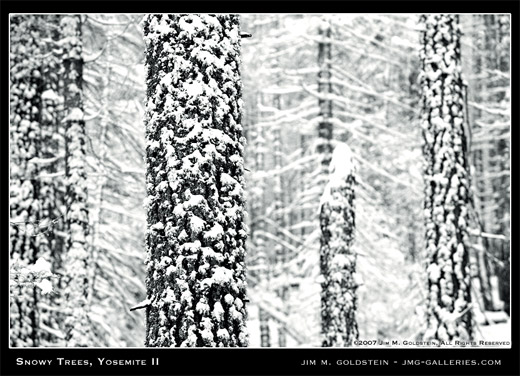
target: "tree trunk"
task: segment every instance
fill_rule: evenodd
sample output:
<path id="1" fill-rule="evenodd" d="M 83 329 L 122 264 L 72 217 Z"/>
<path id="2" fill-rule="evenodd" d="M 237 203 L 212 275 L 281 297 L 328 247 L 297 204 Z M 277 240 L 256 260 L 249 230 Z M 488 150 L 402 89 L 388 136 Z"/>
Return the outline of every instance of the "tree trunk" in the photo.
<path id="1" fill-rule="evenodd" d="M 234 347 L 247 345 L 245 301 L 246 297 L 245 250 L 246 230 L 244 220 L 243 174 L 243 155 L 244 143 L 241 124 L 241 103 L 239 18 L 235 15 L 148 15 L 144 22 L 144 36 L 146 44 L 147 86 L 146 130 L 147 194 L 147 285 L 148 303 L 146 315 L 146 347 Z"/>
<path id="2" fill-rule="evenodd" d="M 258 231 L 254 239 L 258 257 L 260 271 L 259 275 L 261 283 L 269 284 L 270 274 L 270 266 L 268 262 L 267 242 L 264 233 L 266 230 L 266 221 L 264 220 L 266 204 L 265 183 L 265 179 L 264 175 L 265 171 L 265 135 L 264 128 L 261 117 L 257 116 L 255 119 L 256 137 L 255 144 L 255 162 L 256 172 L 261 173 L 261 178 L 257 181 L 260 197 L 255 198 L 257 205 L 255 209 L 256 216 L 255 220 Z M 269 316 L 267 312 L 261 307 L 259 307 L 259 319 L 261 347 L 271 347 Z M 258 107 L 258 99 L 256 104 Z M 258 96 L 261 97 L 260 93 Z"/>
<path id="3" fill-rule="evenodd" d="M 10 106 L 10 159 L 10 249 L 11 263 L 16 262 L 26 267 L 38 260 L 41 238 L 38 225 L 42 217 L 41 184 L 39 179 L 40 167 L 36 159 L 40 157 L 41 143 L 41 96 L 43 87 L 41 65 L 36 56 L 40 54 L 38 16 L 21 15 L 11 17 Z M 39 316 L 37 288 L 29 281 L 18 281 L 19 285 L 11 297 L 10 308 L 10 342 L 12 346 L 39 346 Z"/>
<path id="4" fill-rule="evenodd" d="M 85 123 L 83 117 L 83 95 L 82 91 L 83 75 L 82 43 L 81 28 L 81 15 L 63 16 L 60 22 L 62 40 L 60 42 L 62 50 L 64 110 L 65 136 L 65 158 L 66 162 L 65 175 L 66 196 L 65 201 L 67 211 L 66 226 L 68 234 L 66 255 L 64 255 L 63 266 L 65 276 L 64 287 L 64 304 L 66 308 L 65 331 L 66 343 L 68 347 L 83 347 L 89 344 L 88 298 L 89 284 L 89 256 L 88 235 L 89 225 L 87 201 L 86 144 Z"/>
<path id="5" fill-rule="evenodd" d="M 333 127 L 331 122 L 332 112 L 332 101 L 328 98 L 319 97 L 319 115 L 317 151 L 320 156 L 321 166 L 321 176 L 319 181 L 323 189 L 328 175 L 328 170 L 332 155 L 332 146 L 331 142 L 333 133 Z M 319 34 L 321 39 L 318 45 L 318 64 L 319 68 L 318 75 L 318 92 L 322 95 L 326 96 L 332 93 L 332 86 L 330 81 L 331 77 L 331 43 L 327 39 L 331 39 L 331 25 L 327 19 L 323 19 L 319 29 Z"/>
<path id="6" fill-rule="evenodd" d="M 354 340 L 358 338 L 359 333 L 356 319 L 357 299 L 356 291 L 358 284 L 355 277 L 356 267 L 356 254 L 352 247 L 355 227 L 354 192 L 355 179 L 350 152 L 346 145 L 340 144 L 336 149 L 332 161 L 332 169 L 329 182 L 325 190 L 320 209 L 321 246 L 320 251 L 320 265 L 322 278 L 321 309 L 323 347 L 342 347 L 351 346 Z"/>
<path id="7" fill-rule="evenodd" d="M 423 30 L 421 34 L 422 40 L 421 58 L 422 64 L 422 74 L 421 79 L 423 111 L 421 124 L 424 138 L 423 152 L 425 160 L 425 218 L 427 255 L 429 263 L 428 270 L 427 329 L 424 335 L 425 339 L 447 340 L 472 338 L 470 279 L 468 268 L 469 244 L 467 229 L 470 195 L 469 168 L 466 154 L 467 148 L 464 121 L 463 81 L 461 77 L 460 50 L 460 29 L 458 23 L 458 16 L 448 15 L 424 15 L 420 17 Z"/>
<path id="8" fill-rule="evenodd" d="M 65 192 L 63 178 L 59 173 L 63 171 L 63 161 L 61 157 L 63 150 L 63 126 L 61 122 L 61 109 L 63 105 L 63 99 L 61 95 L 60 76 L 63 71 L 61 59 L 54 51 L 60 38 L 60 15 L 45 15 L 41 17 L 42 26 L 46 33 L 46 38 L 42 38 L 42 51 L 45 56 L 42 62 L 42 68 L 43 88 L 41 106 L 41 157 L 46 161 L 42 172 L 50 176 L 40 177 L 41 184 L 42 210 L 43 223 L 45 230 L 41 237 L 40 252 L 51 265 L 51 271 L 56 275 L 60 275 L 62 270 L 62 259 L 65 247 L 65 238 L 59 233 L 63 233 L 65 220 L 64 201 Z M 55 335 L 60 332 L 63 319 L 60 311 L 51 309 L 61 304 L 59 294 L 48 294 L 41 297 L 42 304 L 41 315 L 41 323 L 53 331 L 41 331 L 41 346 L 55 346 L 62 343 L 62 338 Z M 54 279 L 53 286 L 56 290 L 60 289 L 58 279 Z"/>

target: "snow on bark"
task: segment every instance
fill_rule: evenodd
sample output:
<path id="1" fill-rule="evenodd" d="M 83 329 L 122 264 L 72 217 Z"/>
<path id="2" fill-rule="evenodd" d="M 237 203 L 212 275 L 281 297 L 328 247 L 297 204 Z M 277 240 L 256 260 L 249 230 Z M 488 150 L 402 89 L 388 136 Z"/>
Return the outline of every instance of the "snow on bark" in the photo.
<path id="1" fill-rule="evenodd" d="M 472 332 L 470 303 L 470 277 L 468 267 L 468 235 L 467 228 L 470 197 L 469 171 L 466 153 L 466 137 L 464 127 L 463 81 L 461 77 L 460 46 L 460 30 L 457 15 L 424 15 L 420 18 L 423 29 L 421 34 L 422 42 L 421 56 L 422 68 L 421 79 L 423 111 L 421 123 L 424 138 L 423 151 L 425 159 L 425 203 L 424 207 L 426 230 L 426 249 L 429 262 L 428 270 L 427 327 L 424 335 L 425 339 L 447 340 L 472 338 Z"/>
<path id="2" fill-rule="evenodd" d="M 147 308 L 146 347 L 234 347 L 247 345 L 245 300 L 246 294 L 245 266 L 244 262 L 246 233 L 243 191 L 243 154 L 245 141 L 242 136 L 241 116 L 240 45 L 238 16 L 233 15 L 146 15 L 143 24 L 146 46 L 147 84 L 146 124 L 147 200 L 148 229 L 146 238 L 147 250 L 147 297 L 151 303 Z"/>
<path id="3" fill-rule="evenodd" d="M 10 78 L 10 229 L 10 262 L 17 265 L 23 270 L 28 269 L 41 256 L 49 257 L 46 246 L 41 242 L 46 238 L 40 231 L 41 222 L 45 213 L 42 197 L 46 192 L 46 184 L 37 177 L 43 168 L 37 163 L 41 156 L 41 145 L 45 136 L 42 132 L 42 90 L 43 86 L 42 61 L 39 57 L 43 53 L 41 40 L 44 36 L 41 25 L 42 21 L 40 16 L 24 15 L 11 17 Z M 34 284 L 19 284 L 12 291 L 10 305 L 10 342 L 12 346 L 39 346 L 41 338 L 40 325 L 40 306 L 41 294 Z"/>
<path id="4" fill-rule="evenodd" d="M 318 93 L 324 97 L 319 97 L 319 119 L 318 130 L 317 151 L 320 155 L 321 169 L 321 174 L 320 183 L 323 187 L 326 183 L 327 173 L 331 159 L 333 147 L 331 143 L 333 132 L 333 126 L 331 121 L 332 115 L 332 100 L 325 97 L 332 92 L 332 86 L 330 81 L 332 76 L 331 69 L 331 44 L 329 40 L 331 36 L 331 24 L 327 19 L 323 19 L 320 23 L 318 31 L 321 39 L 318 45 L 318 64 L 319 68 L 318 75 Z"/>
<path id="5" fill-rule="evenodd" d="M 321 305 L 322 333 L 323 337 L 322 347 L 340 347 L 351 346 L 353 341 L 358 338 L 358 327 L 356 319 L 358 278 L 356 276 L 356 254 L 352 246 L 355 228 L 354 193 L 355 178 L 352 155 L 347 145 L 342 143 L 338 143 L 332 155 L 330 166 L 330 177 L 320 203 L 320 223 L 321 233 L 320 264 L 322 280 Z"/>
<path id="6" fill-rule="evenodd" d="M 45 15 L 41 18 L 44 23 L 44 28 L 47 32 L 47 37 L 41 42 L 45 44 L 45 51 L 42 65 L 43 89 L 41 96 L 41 158 L 52 162 L 45 165 L 45 173 L 51 175 L 63 170 L 63 161 L 59 158 L 63 153 L 63 139 L 61 135 L 63 127 L 60 116 L 63 105 L 63 98 L 60 85 L 60 76 L 63 71 L 60 57 L 55 52 L 55 42 L 60 39 L 59 23 L 61 19 L 61 15 Z M 51 271 L 58 273 L 62 266 L 62 259 L 65 246 L 64 238 L 56 233 L 63 231 L 65 222 L 63 214 L 64 185 L 62 176 L 41 178 L 41 187 L 40 194 L 42 201 L 42 215 L 46 223 L 52 223 L 41 238 L 40 249 L 41 254 L 48 258 L 51 264 Z M 62 343 L 61 325 L 64 321 L 61 312 L 47 308 L 61 306 L 61 294 L 49 294 L 42 297 L 41 325 L 51 329 L 41 333 L 41 346 L 55 346 Z"/>
<path id="7" fill-rule="evenodd" d="M 24 232 L 23 223 L 37 223 L 40 218 L 38 195 L 39 185 L 37 180 L 25 178 L 37 172 L 38 166 L 30 161 L 38 156 L 39 131 L 38 114 L 40 97 L 37 93 L 41 79 L 38 67 L 31 58 L 38 48 L 37 42 L 33 36 L 25 31 L 34 28 L 35 18 L 18 16 L 11 18 L 10 83 L 10 155 L 11 161 L 10 180 L 10 216 L 11 220 L 10 233 L 11 242 L 10 246 L 11 263 L 16 262 L 23 264 L 28 264 L 35 261 L 39 239 Z M 35 324 L 35 299 L 34 288 L 21 288 L 11 296 L 10 309 L 10 342 L 12 346 L 38 346 Z"/>
<path id="8" fill-rule="evenodd" d="M 64 68 L 63 85 L 65 116 L 62 121 L 65 125 L 66 131 L 66 168 L 65 175 L 67 216 L 66 221 L 68 236 L 66 254 L 64 255 L 63 266 L 65 276 L 64 287 L 64 295 L 66 314 L 64 326 L 67 347 L 78 347 L 89 346 L 89 329 L 87 296 L 89 284 L 88 280 L 89 254 L 89 248 L 87 243 L 88 227 L 87 186 L 86 163 L 86 144 L 85 123 L 83 119 L 83 100 L 82 96 L 83 68 L 81 30 L 81 16 L 72 16 L 63 16 L 60 22 L 61 38 L 59 44 L 61 48 L 62 63 Z"/>
<path id="9" fill-rule="evenodd" d="M 58 108 L 62 99 L 58 93 L 59 60 L 53 50 L 59 16 L 51 15 L 40 16 L 24 15 L 11 17 L 11 84 L 10 88 L 11 110 L 10 136 L 11 176 L 10 208 L 12 225 L 11 230 L 11 262 L 25 270 L 38 259 L 43 258 L 51 261 L 53 273 L 59 268 L 59 254 L 62 248 L 62 239 L 54 234 L 60 226 L 59 216 L 60 193 L 58 188 L 61 184 L 60 179 L 41 177 L 56 172 L 59 152 L 58 119 Z M 56 294 L 42 294 L 43 290 L 27 284 L 13 289 L 11 304 L 11 343 L 15 346 L 40 346 L 55 345 L 59 340 L 59 321 L 56 313 L 46 308 L 56 306 Z M 18 323 L 26 328 L 21 331 L 25 333 L 31 332 L 31 342 L 27 342 L 20 330 Z M 31 301 L 31 308 L 25 313 L 23 300 Z M 41 285 L 47 290 L 51 287 L 49 279 Z"/>

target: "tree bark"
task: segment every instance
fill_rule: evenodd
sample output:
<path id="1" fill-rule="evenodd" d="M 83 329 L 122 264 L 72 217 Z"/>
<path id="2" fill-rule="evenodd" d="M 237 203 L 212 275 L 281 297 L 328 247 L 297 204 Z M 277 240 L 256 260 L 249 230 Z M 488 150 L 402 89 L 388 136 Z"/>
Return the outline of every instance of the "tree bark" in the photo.
<path id="1" fill-rule="evenodd" d="M 87 199 L 86 150 L 86 143 L 85 122 L 83 118 L 83 95 L 82 91 L 83 79 L 82 39 L 81 30 L 81 16 L 77 15 L 62 16 L 60 23 L 61 33 L 62 62 L 64 71 L 63 82 L 65 137 L 65 180 L 66 192 L 65 205 L 67 209 L 66 227 L 68 234 L 66 254 L 64 255 L 63 266 L 65 276 L 64 287 L 64 303 L 66 310 L 66 317 L 64 326 L 67 347 L 84 347 L 89 345 L 88 295 L 89 287 L 89 269 L 90 250 L 88 242 L 89 225 Z"/>
<path id="2" fill-rule="evenodd" d="M 246 306 L 245 250 L 246 230 L 244 221 L 243 170 L 244 142 L 241 123 L 241 102 L 239 17 L 234 15 L 148 15 L 144 22 L 144 36 L 146 44 L 147 90 L 146 124 L 147 202 L 148 229 L 146 238 L 147 254 L 147 291 L 149 303 L 146 314 L 146 347 L 234 347 L 247 345 L 246 321 Z"/>
<path id="3" fill-rule="evenodd" d="M 424 335 L 425 339 L 447 340 L 472 338 L 472 333 L 470 284 L 470 275 L 468 270 L 469 246 L 467 227 L 470 202 L 470 177 L 466 151 L 466 138 L 464 124 L 464 106 L 463 95 L 464 85 L 461 77 L 460 32 L 457 15 L 423 15 L 420 20 L 423 28 L 421 53 L 422 73 L 421 79 L 423 111 L 421 124 L 424 138 L 423 151 L 425 162 L 425 202 L 424 206 L 426 230 L 426 241 L 428 264 L 427 328 Z"/>
<path id="4" fill-rule="evenodd" d="M 320 209 L 320 227 L 321 231 L 320 264 L 321 273 L 323 280 L 321 286 L 321 321 L 323 340 L 322 347 L 342 347 L 351 346 L 359 334 L 356 318 L 358 281 L 356 281 L 356 254 L 352 246 L 354 238 L 355 224 L 354 192 L 355 178 L 350 155 L 339 155 L 332 160 L 336 165 L 336 170 L 339 165 L 346 165 L 350 166 L 347 174 L 341 175 L 336 171 L 332 171 L 329 182 L 325 190 Z"/>
<path id="5" fill-rule="evenodd" d="M 11 263 L 17 262 L 24 266 L 33 265 L 40 255 L 41 236 L 39 236 L 39 223 L 42 218 L 41 183 L 38 177 L 41 168 L 36 160 L 40 157 L 41 143 L 41 96 L 43 87 L 41 65 L 36 56 L 40 53 L 38 16 L 21 15 L 11 17 L 10 104 L 10 246 Z M 21 283 L 11 298 L 10 307 L 10 342 L 12 346 L 40 346 L 39 323 L 38 292 L 36 287 L 28 281 L 17 281 Z"/>
<path id="6" fill-rule="evenodd" d="M 333 134 L 333 128 L 331 120 L 332 114 L 332 101 L 326 96 L 332 93 L 332 86 L 330 81 L 331 77 L 331 44 L 329 40 L 331 37 L 331 26 L 328 20 L 324 18 L 319 27 L 319 35 L 321 39 L 318 45 L 318 92 L 326 98 L 320 97 L 318 101 L 319 107 L 319 115 L 317 151 L 320 156 L 321 168 L 321 177 L 319 180 L 323 188 L 326 183 L 328 174 L 328 170 L 332 155 L 332 146 L 331 142 Z"/>

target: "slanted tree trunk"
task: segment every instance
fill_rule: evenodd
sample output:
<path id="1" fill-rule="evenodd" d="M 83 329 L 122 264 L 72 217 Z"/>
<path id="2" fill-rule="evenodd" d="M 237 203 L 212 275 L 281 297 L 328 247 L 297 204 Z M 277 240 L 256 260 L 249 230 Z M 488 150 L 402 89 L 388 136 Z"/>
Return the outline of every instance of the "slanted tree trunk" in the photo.
<path id="1" fill-rule="evenodd" d="M 421 34 L 422 42 L 421 56 L 422 68 L 421 82 L 423 111 L 421 123 L 424 141 L 423 150 L 425 161 L 425 219 L 428 266 L 427 328 L 424 335 L 425 339 L 447 340 L 472 338 L 470 279 L 468 268 L 469 246 L 467 229 L 470 194 L 469 168 L 466 153 L 467 149 L 464 121 L 463 81 L 461 77 L 460 30 L 457 15 L 423 15 L 420 19 L 423 30 Z"/>
<path id="2" fill-rule="evenodd" d="M 342 347 L 351 346 L 354 340 L 358 338 L 359 333 L 356 319 L 357 299 L 356 291 L 358 286 L 356 276 L 356 254 L 352 246 L 355 228 L 354 191 L 355 179 L 351 154 L 346 144 L 338 144 L 333 154 L 330 178 L 321 201 L 320 214 L 321 241 L 320 254 L 320 263 L 322 279 L 321 304 L 321 321 L 323 340 L 322 347 Z"/>
<path id="3" fill-rule="evenodd" d="M 83 117 L 83 96 L 82 92 L 83 76 L 82 42 L 81 31 L 81 16 L 77 15 L 62 16 L 60 23 L 61 37 L 60 45 L 62 54 L 63 74 L 63 82 L 65 137 L 65 179 L 66 193 L 65 204 L 67 209 L 66 228 L 68 236 L 63 263 L 64 277 L 64 303 L 66 310 L 66 317 L 64 326 L 67 347 L 78 347 L 89 346 L 88 300 L 89 282 L 88 278 L 89 258 L 88 232 L 89 226 L 87 200 L 86 145 L 85 123 Z"/>
<path id="4" fill-rule="evenodd" d="M 148 15 L 144 21 L 144 36 L 146 44 L 147 88 L 146 128 L 147 198 L 148 229 L 146 238 L 147 252 L 147 279 L 146 346 L 155 347 L 234 347 L 247 345 L 245 298 L 246 300 L 244 199 L 243 190 L 243 153 L 244 143 L 241 124 L 241 103 L 239 18 L 235 15 L 165 15 Z"/>

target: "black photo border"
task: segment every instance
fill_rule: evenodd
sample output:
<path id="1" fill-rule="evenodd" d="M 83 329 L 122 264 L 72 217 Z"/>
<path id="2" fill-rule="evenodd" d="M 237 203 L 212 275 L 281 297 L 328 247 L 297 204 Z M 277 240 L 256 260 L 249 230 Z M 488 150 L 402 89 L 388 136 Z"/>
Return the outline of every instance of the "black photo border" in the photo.
<path id="1" fill-rule="evenodd" d="M 1 254 L 0 357 L 0 375 L 95 375 L 116 374 L 139 375 L 265 375 L 382 375 L 386 374 L 417 375 L 520 375 L 520 357 L 518 316 L 519 286 L 519 257 L 511 247 L 512 349 L 494 348 L 437 349 L 415 348 L 375 348 L 371 349 L 351 348 L 237 348 L 229 349 L 199 348 L 195 349 L 167 348 L 23 348 L 9 348 L 9 272 L 8 229 L 3 239 L 4 248 Z M 518 109 L 519 101 L 518 48 L 520 44 L 519 23 L 520 1 L 304 1 L 264 1 L 260 2 L 238 1 L 138 1 L 134 0 L 104 1 L 36 1 L 13 0 L 0 2 L 1 17 L 0 21 L 2 54 L 1 64 L 3 140 L 7 145 L 3 152 L 7 162 L 7 179 L 9 172 L 9 113 L 8 109 L 9 87 L 9 13 L 177 13 L 181 12 L 226 13 L 511 13 L 511 84 L 512 124 L 518 124 Z M 147 365 L 99 366 L 96 358 L 132 360 L 137 359 L 147 359 Z M 465 361 L 500 360 L 501 364 L 492 366 L 464 365 L 445 365 L 451 361 Z M 42 366 L 17 366 L 16 358 L 45 360 L 53 359 L 52 365 Z M 56 358 L 90 361 L 92 366 L 58 366 Z M 365 361 L 365 365 L 336 365 L 336 360 Z M 387 360 L 389 365 L 368 365 L 368 360 Z M 316 365 L 301 367 L 302 360 L 316 360 Z M 417 365 L 402 365 L 404 360 L 415 360 Z M 151 358 L 159 358 L 159 364 L 151 366 Z M 321 360 L 327 360 L 329 364 L 322 364 Z"/>

